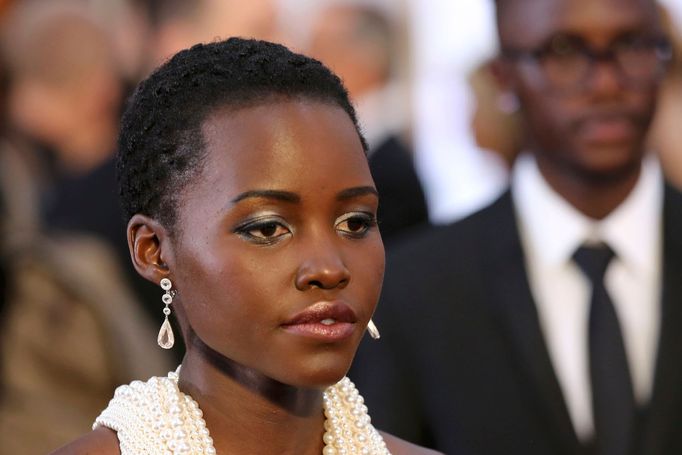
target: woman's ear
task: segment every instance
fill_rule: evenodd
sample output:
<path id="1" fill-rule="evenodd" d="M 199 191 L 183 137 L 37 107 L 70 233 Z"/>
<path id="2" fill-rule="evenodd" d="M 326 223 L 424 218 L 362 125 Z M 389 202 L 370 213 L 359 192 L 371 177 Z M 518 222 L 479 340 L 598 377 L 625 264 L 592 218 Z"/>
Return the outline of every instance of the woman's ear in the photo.
<path id="1" fill-rule="evenodd" d="M 130 219 L 127 228 L 127 235 L 129 248 L 133 264 L 137 272 L 142 276 L 157 285 L 163 277 L 168 277 L 170 273 L 170 269 L 165 259 L 172 256 L 171 245 L 168 234 L 165 228 L 155 220 L 145 215 L 137 214 Z"/>

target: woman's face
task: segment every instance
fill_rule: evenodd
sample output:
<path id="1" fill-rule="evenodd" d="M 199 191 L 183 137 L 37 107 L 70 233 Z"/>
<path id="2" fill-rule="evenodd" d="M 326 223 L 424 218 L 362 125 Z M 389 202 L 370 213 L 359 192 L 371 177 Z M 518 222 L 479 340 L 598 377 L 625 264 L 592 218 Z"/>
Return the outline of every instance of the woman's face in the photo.
<path id="1" fill-rule="evenodd" d="M 329 385 L 344 376 L 378 300 L 384 269 L 384 249 L 375 221 L 378 200 L 362 146 L 351 119 L 340 107 L 313 101 L 281 101 L 237 110 L 217 110 L 202 125 L 208 154 L 202 174 L 181 194 L 175 235 L 168 261 L 178 304 L 182 305 L 188 324 L 207 345 L 228 358 L 286 384 L 313 387 Z"/>

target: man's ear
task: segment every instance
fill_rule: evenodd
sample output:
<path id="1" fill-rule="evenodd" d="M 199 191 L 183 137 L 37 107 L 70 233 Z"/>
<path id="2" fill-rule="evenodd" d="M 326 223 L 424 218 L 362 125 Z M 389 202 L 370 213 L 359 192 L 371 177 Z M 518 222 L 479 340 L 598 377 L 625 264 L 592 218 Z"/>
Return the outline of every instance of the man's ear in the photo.
<path id="1" fill-rule="evenodd" d="M 498 55 L 490 60 L 487 65 L 488 70 L 497 83 L 498 87 L 501 92 L 515 92 L 515 86 L 513 72 L 509 61 L 502 56 Z"/>
<path id="2" fill-rule="evenodd" d="M 497 99 L 497 106 L 498 110 L 506 114 L 514 114 L 521 108 L 520 101 L 517 95 L 517 85 L 516 74 L 509 60 L 501 56 L 497 56 L 487 63 L 487 69 L 493 77 L 497 84 L 499 92 Z"/>
<path id="3" fill-rule="evenodd" d="M 143 277 L 155 284 L 159 284 L 160 280 L 170 275 L 170 268 L 166 260 L 172 256 L 172 249 L 170 240 L 166 229 L 154 219 L 144 215 L 136 214 L 130 220 L 127 227 L 127 238 L 133 264 L 137 272 Z"/>

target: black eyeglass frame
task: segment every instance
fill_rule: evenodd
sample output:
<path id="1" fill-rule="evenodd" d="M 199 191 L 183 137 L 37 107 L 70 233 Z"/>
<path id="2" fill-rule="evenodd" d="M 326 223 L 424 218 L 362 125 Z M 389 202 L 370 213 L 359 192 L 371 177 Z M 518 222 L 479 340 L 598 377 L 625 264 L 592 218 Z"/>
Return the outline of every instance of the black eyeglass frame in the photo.
<path id="1" fill-rule="evenodd" d="M 583 44 L 578 47 L 581 57 L 585 58 L 586 66 L 581 75 L 571 83 L 572 87 L 554 87 L 559 89 L 568 90 L 581 88 L 593 72 L 597 63 L 610 63 L 616 67 L 623 81 L 631 84 L 650 83 L 662 78 L 667 68 L 672 62 L 674 55 L 672 43 L 667 37 L 658 36 L 656 37 L 640 37 L 638 45 L 642 48 L 646 47 L 655 52 L 658 65 L 646 79 L 641 81 L 631 80 L 618 55 L 619 50 L 618 43 L 602 50 L 597 50 Z M 533 49 L 528 49 L 509 47 L 502 48 L 501 56 L 507 59 L 535 63 L 544 74 L 546 83 L 552 85 L 541 65 L 554 54 L 561 56 L 552 48 L 556 41 L 551 41 Z"/>

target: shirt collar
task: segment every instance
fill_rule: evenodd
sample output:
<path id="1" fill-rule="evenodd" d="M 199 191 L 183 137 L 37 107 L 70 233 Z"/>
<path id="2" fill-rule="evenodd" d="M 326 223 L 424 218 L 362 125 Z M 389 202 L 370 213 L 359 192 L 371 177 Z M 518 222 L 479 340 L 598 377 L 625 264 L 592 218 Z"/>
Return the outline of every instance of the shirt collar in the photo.
<path id="1" fill-rule="evenodd" d="M 640 177 L 634 189 L 622 204 L 600 223 L 601 238 L 609 244 L 619 258 L 627 265 L 641 272 L 652 270 L 655 265 L 653 262 L 657 256 L 651 252 L 658 252 L 662 245 L 662 222 L 664 186 L 664 181 L 659 162 L 652 154 L 643 161 Z"/>
<path id="2" fill-rule="evenodd" d="M 511 188 L 523 243 L 534 259 L 547 266 L 565 264 L 581 244 L 591 241 L 604 241 L 611 247 L 621 261 L 637 270 L 651 270 L 656 257 L 655 253 L 661 244 L 661 218 L 663 198 L 663 179 L 658 161 L 652 156 L 647 156 L 643 162 L 640 177 L 634 188 L 625 201 L 603 220 L 594 220 L 579 212 L 552 189 L 542 176 L 533 155 L 525 154 L 520 156 L 513 169 Z"/>

